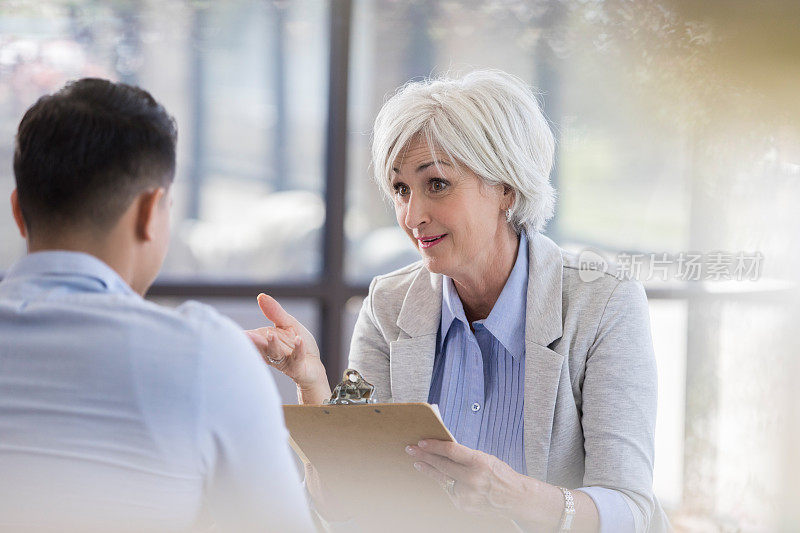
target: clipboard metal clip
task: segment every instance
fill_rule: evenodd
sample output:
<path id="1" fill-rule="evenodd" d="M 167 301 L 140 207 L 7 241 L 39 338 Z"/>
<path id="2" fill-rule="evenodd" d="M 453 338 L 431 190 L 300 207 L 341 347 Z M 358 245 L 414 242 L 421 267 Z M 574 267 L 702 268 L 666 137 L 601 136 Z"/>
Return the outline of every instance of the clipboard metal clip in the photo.
<path id="1" fill-rule="evenodd" d="M 353 369 L 347 369 L 344 373 L 342 381 L 334 388 L 333 393 L 330 399 L 324 402 L 324 404 L 350 405 L 367 404 L 377 403 L 377 399 L 374 394 L 375 387 L 364 379 L 359 372 Z"/>

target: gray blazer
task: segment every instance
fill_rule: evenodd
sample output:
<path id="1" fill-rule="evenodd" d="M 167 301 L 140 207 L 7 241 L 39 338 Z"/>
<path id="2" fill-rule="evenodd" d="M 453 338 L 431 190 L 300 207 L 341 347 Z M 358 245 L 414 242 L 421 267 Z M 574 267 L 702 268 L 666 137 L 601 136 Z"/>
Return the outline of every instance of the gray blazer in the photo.
<path id="1" fill-rule="evenodd" d="M 527 292 L 525 347 L 524 446 L 528 475 L 562 487 L 601 486 L 620 491 L 632 512 L 637 532 L 668 530 L 668 523 L 652 491 L 657 390 L 656 368 L 650 332 L 648 307 L 644 290 L 639 282 L 623 281 L 606 272 L 592 282 L 581 281 L 576 258 L 537 232 L 529 237 L 529 276 Z M 373 280 L 357 321 L 352 339 L 349 364 L 375 385 L 379 401 L 406 402 L 427 402 L 432 374 L 437 336 L 441 316 L 442 276 L 430 273 L 419 262 Z"/>

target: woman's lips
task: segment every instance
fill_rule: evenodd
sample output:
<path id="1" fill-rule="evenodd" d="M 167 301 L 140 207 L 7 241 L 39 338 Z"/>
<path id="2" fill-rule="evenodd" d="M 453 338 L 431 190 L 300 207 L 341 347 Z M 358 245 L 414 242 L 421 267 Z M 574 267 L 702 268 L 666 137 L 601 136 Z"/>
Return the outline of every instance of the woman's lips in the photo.
<path id="1" fill-rule="evenodd" d="M 417 239 L 419 243 L 420 247 L 425 249 L 430 248 L 441 242 L 447 234 L 440 234 L 442 235 L 428 237 Z"/>

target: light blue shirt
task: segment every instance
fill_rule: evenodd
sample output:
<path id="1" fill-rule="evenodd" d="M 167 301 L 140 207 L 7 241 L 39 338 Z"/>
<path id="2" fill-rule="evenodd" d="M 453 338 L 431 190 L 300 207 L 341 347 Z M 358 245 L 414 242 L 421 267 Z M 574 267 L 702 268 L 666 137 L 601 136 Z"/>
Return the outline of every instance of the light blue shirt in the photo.
<path id="1" fill-rule="evenodd" d="M 273 530 L 310 531 L 312 526 L 299 479 L 289 451 L 279 398 L 271 375 L 251 343 L 237 326 L 208 306 L 192 302 L 171 310 L 143 300 L 108 266 L 90 254 L 56 251 L 30 254 L 14 264 L 0 286 L 0 530 L 74 527 L 81 530 L 134 531 L 179 531 L 214 520 L 222 530 Z"/>
<path id="2" fill-rule="evenodd" d="M 525 328 L 528 275 L 528 237 L 522 232 L 520 238 L 517 256 L 509 277 L 488 317 L 471 323 L 475 333 L 470 330 L 463 307 L 452 280 L 445 276 L 443 281 L 442 314 L 428 403 L 438 404 L 444 423 L 459 443 L 496 456 L 520 473 L 525 474 L 523 418 L 525 362 Z M 603 533 L 634 531 L 633 515 L 619 492 L 602 487 L 584 487 L 580 489 L 591 497 L 597 507 Z"/>
<path id="3" fill-rule="evenodd" d="M 520 239 L 520 251 L 507 281 L 487 319 L 473 321 L 474 335 L 471 330 L 461 301 L 450 278 L 444 277 L 442 315 L 429 399 L 429 403 L 438 403 L 445 424 L 460 444 L 497 456 L 521 474 L 526 474 L 523 443 L 523 424 L 525 348 L 525 312 L 528 270 L 527 243 L 524 234 Z"/>

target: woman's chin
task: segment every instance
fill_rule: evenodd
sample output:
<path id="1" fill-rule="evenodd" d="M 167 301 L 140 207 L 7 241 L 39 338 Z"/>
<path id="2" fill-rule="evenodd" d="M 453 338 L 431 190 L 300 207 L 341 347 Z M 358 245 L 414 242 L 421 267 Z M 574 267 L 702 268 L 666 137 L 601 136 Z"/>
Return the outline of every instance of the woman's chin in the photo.
<path id="1" fill-rule="evenodd" d="M 421 253 L 421 257 L 423 264 L 428 271 L 435 274 L 441 274 L 446 276 L 448 275 L 447 271 L 446 262 L 441 259 L 443 258 L 434 257 L 425 253 Z"/>

